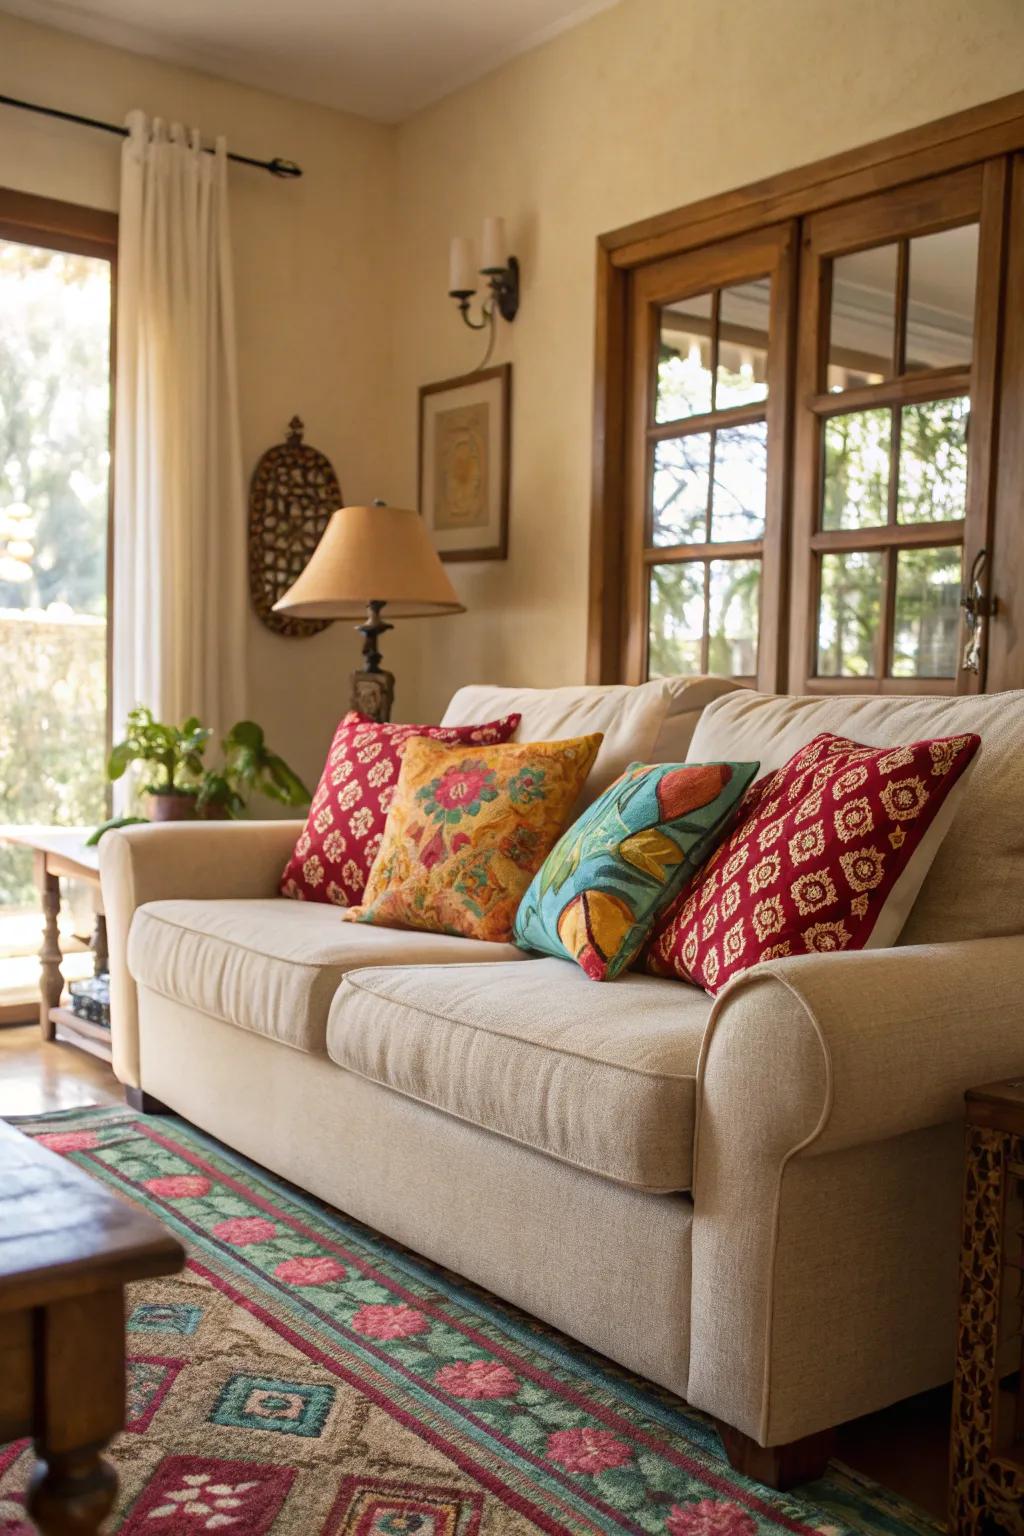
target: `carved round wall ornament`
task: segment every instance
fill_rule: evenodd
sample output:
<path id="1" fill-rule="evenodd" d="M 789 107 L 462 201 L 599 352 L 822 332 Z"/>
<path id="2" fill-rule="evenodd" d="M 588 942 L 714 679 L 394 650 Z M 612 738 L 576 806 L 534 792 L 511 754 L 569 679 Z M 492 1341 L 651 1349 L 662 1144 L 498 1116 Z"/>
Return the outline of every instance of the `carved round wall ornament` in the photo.
<path id="1" fill-rule="evenodd" d="M 340 487 L 330 459 L 302 441 L 303 423 L 297 416 L 291 419 L 287 440 L 266 450 L 256 466 L 249 491 L 249 581 L 253 606 L 260 619 L 272 632 L 289 637 L 309 637 L 328 627 L 332 620 L 297 618 L 273 611 L 273 606 L 304 570 L 323 534 L 332 513 L 343 504 Z"/>

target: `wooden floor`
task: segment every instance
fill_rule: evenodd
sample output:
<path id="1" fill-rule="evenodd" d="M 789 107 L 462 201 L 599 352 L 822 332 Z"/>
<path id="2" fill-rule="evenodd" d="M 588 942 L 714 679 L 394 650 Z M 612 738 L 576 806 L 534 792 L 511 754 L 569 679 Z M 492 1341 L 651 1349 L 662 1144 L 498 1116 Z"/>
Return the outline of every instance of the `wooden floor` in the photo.
<path id="1" fill-rule="evenodd" d="M 942 1388 L 843 1426 L 837 1453 L 840 1459 L 906 1497 L 940 1520 L 945 1517 L 950 1390 Z M 41 1114 L 48 1111 L 122 1102 L 121 1090 L 108 1066 L 72 1046 L 58 1042 L 43 1044 L 36 1025 L 0 1028 L 0 1116 Z"/>
<path id="2" fill-rule="evenodd" d="M 37 1025 L 0 1027 L 0 1117 L 40 1114 L 56 1110 L 77 1108 L 93 1104 L 111 1104 L 123 1102 L 121 1090 L 109 1067 L 101 1061 L 69 1044 L 57 1042 L 42 1043 Z"/>

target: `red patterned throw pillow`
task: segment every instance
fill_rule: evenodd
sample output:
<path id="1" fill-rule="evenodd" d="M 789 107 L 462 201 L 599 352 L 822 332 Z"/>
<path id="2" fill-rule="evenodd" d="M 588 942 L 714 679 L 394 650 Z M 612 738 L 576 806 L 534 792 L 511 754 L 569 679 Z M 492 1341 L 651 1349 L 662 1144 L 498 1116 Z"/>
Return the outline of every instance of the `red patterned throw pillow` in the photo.
<path id="1" fill-rule="evenodd" d="M 339 724 L 303 830 L 281 877 L 280 894 L 294 899 L 348 906 L 359 902 L 380 843 L 407 741 L 422 736 L 452 746 L 505 744 L 512 738 L 521 718 L 517 713 L 481 725 L 449 726 L 379 723 L 356 711 L 350 711 Z"/>
<path id="2" fill-rule="evenodd" d="M 819 735 L 775 773 L 754 784 L 742 803 L 739 823 L 658 922 L 638 963 L 650 973 L 692 981 L 714 995 L 734 976 L 760 962 L 784 956 L 886 946 L 895 944 L 955 810 L 955 791 L 981 742 L 976 734 L 930 740 L 892 748 L 868 747 L 828 733 Z"/>

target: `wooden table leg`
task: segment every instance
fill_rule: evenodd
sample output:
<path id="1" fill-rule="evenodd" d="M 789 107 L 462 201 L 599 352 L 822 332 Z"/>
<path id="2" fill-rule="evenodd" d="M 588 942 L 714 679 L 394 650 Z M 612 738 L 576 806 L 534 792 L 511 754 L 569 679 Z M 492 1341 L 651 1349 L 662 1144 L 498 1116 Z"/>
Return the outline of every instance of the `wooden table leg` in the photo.
<path id="1" fill-rule="evenodd" d="M 117 1474 L 101 1453 L 112 1437 L 123 1427 L 125 1414 L 124 1291 L 119 1288 L 51 1304 L 37 1312 L 36 1347 L 36 1393 L 34 1439 L 37 1463 L 28 1494 L 27 1510 L 44 1536 L 95 1536 L 116 1501 Z"/>
<path id="2" fill-rule="evenodd" d="M 109 960 L 105 914 L 97 911 L 95 915 L 94 927 L 91 942 L 94 959 L 94 975 L 98 977 L 109 970 Z"/>
<path id="3" fill-rule="evenodd" d="M 64 979 L 61 969 L 62 954 L 60 944 L 58 920 L 60 908 L 60 892 L 59 877 L 47 868 L 46 855 L 39 850 L 36 854 L 36 876 L 40 894 L 44 920 L 43 942 L 39 953 L 40 965 L 40 1027 L 42 1038 L 48 1041 L 55 1037 L 56 1029 L 49 1012 L 60 1004 L 64 986 Z"/>

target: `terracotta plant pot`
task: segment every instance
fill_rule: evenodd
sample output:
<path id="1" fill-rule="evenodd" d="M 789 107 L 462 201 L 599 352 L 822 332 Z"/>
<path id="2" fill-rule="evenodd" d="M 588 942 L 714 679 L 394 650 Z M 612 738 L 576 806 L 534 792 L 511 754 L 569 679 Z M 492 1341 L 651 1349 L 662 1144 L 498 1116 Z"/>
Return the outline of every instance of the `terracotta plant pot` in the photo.
<path id="1" fill-rule="evenodd" d="M 219 804 L 206 805 L 200 815 L 199 819 L 210 820 L 225 820 L 230 819 L 228 810 L 226 806 Z"/>
<path id="2" fill-rule="evenodd" d="M 196 795 L 185 793 L 150 793 L 150 819 L 155 822 L 178 821 L 196 820 Z"/>

